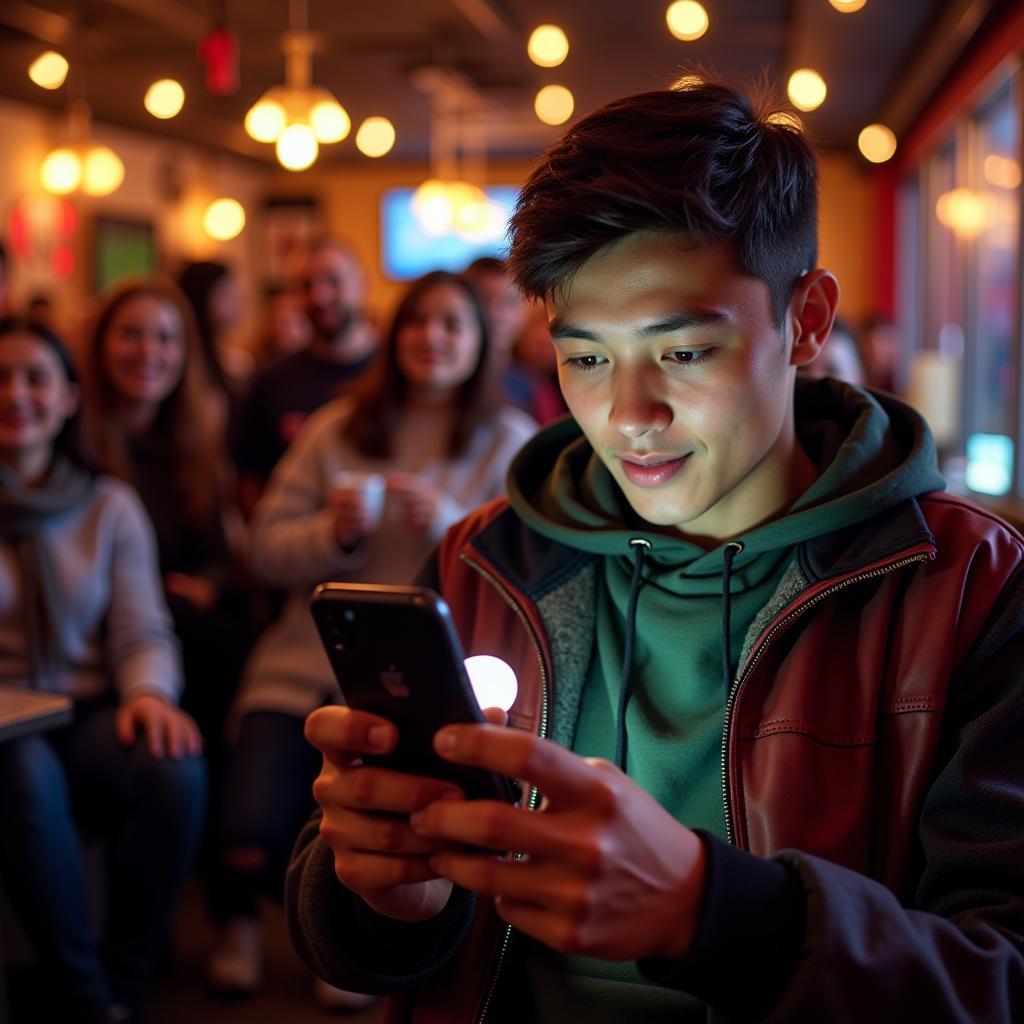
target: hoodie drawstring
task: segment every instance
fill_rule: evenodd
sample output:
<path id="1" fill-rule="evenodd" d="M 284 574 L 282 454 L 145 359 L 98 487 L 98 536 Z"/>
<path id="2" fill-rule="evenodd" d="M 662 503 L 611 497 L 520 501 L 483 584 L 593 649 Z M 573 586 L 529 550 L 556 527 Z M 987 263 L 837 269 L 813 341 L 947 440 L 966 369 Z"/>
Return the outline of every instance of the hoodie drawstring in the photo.
<path id="1" fill-rule="evenodd" d="M 637 603 L 641 586 L 646 551 L 651 548 L 651 543 L 643 538 L 631 538 L 629 544 L 633 549 L 635 561 L 629 589 L 623 661 L 616 728 L 615 765 L 626 773 L 626 748 L 627 742 L 626 713 L 632 690 L 632 674 L 636 628 Z M 730 692 L 732 685 L 731 645 L 731 588 L 732 566 L 734 558 L 743 551 L 744 545 L 737 540 L 727 544 L 723 552 L 722 632 L 723 672 L 726 694 Z"/>
<path id="2" fill-rule="evenodd" d="M 643 538 L 631 538 L 629 544 L 633 549 L 635 561 L 629 591 L 626 622 L 626 628 L 616 731 L 615 763 L 624 773 L 626 770 L 626 711 L 631 694 L 637 607 L 645 556 L 645 552 L 651 548 L 651 543 Z"/>
<path id="3" fill-rule="evenodd" d="M 727 544 L 723 552 L 722 638 L 723 664 L 723 676 L 726 695 L 731 691 L 732 683 L 731 642 L 731 585 L 732 565 L 734 557 L 743 551 L 744 545 L 740 542 L 734 541 Z"/>

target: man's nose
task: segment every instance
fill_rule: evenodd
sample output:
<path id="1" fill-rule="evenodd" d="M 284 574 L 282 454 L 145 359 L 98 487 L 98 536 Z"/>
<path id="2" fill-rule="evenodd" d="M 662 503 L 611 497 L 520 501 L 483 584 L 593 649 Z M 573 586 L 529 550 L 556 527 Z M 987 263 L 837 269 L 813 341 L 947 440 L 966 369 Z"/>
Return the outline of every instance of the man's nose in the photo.
<path id="1" fill-rule="evenodd" d="M 609 416 L 610 423 L 623 435 L 632 439 L 663 431 L 669 427 L 673 418 L 671 407 L 644 371 L 636 371 L 622 376 L 615 384 L 612 406 Z"/>

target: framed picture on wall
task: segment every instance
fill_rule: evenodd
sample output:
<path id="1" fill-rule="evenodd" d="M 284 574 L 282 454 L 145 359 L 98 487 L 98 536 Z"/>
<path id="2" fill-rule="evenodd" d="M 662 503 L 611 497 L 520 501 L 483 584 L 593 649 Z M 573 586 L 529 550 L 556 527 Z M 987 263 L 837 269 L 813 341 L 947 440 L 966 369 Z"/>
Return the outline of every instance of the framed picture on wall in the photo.
<path id="1" fill-rule="evenodd" d="M 93 262 L 93 286 L 97 294 L 105 290 L 122 278 L 130 275 L 152 273 L 158 269 L 158 259 L 155 232 L 152 222 L 97 216 L 94 221 L 92 254 Z"/>
<path id="2" fill-rule="evenodd" d="M 264 202 L 263 219 L 265 238 L 264 286 L 277 287 L 287 284 L 294 278 L 301 255 L 311 242 L 324 233 L 325 221 L 323 210 L 318 198 L 311 196 L 268 197 Z"/>

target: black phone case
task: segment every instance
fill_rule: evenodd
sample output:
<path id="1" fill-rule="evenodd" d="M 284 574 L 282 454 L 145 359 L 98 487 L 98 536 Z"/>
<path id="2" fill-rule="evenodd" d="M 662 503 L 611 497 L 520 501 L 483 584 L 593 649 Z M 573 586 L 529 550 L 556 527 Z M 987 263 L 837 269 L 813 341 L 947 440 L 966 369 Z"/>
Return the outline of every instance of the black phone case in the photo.
<path id="1" fill-rule="evenodd" d="M 400 731 L 397 750 L 380 757 L 364 756 L 364 760 L 409 773 L 447 779 L 459 785 L 470 799 L 484 798 L 515 802 L 519 789 L 506 777 L 480 769 L 454 765 L 440 758 L 433 750 L 433 735 L 445 724 L 484 721 L 467 675 L 461 646 L 445 601 L 428 588 L 359 584 L 327 583 L 317 587 L 311 599 L 311 611 L 345 701 L 349 706 L 371 712 L 392 721 Z"/>

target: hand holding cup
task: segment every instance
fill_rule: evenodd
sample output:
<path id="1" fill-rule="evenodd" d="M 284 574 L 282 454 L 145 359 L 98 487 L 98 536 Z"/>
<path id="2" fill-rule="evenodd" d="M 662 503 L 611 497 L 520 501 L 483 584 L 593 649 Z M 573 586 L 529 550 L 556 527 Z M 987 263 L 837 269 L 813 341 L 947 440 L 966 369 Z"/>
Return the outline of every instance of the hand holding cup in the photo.
<path id="1" fill-rule="evenodd" d="M 345 470 L 337 473 L 333 481 L 334 485 L 328 497 L 328 507 L 334 512 L 336 537 L 341 547 L 352 548 L 376 529 L 380 521 L 383 510 L 386 491 L 385 476 L 379 473 Z"/>

